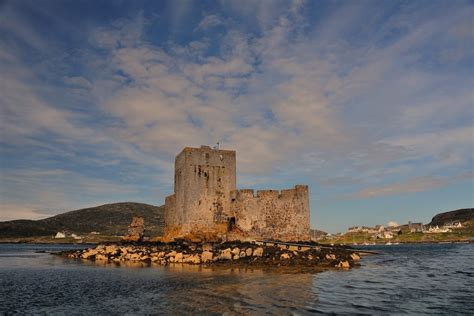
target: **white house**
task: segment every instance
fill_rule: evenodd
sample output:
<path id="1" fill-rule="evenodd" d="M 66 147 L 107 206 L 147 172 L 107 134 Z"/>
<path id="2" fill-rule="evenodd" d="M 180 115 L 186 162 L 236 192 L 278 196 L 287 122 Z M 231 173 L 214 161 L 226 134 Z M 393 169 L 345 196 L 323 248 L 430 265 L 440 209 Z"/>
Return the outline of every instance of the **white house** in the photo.
<path id="1" fill-rule="evenodd" d="M 66 234 L 63 232 L 57 232 L 57 233 L 54 238 L 58 239 L 62 238 L 66 238 Z"/>

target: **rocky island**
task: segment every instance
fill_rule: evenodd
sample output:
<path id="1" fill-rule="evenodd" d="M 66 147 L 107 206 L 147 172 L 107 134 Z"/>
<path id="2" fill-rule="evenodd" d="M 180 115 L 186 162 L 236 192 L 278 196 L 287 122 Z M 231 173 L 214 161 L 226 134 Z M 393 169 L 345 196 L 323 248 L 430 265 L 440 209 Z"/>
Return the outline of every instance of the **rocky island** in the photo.
<path id="1" fill-rule="evenodd" d="M 258 190 L 255 196 L 253 189 L 236 190 L 236 152 L 202 146 L 198 148 L 185 147 L 175 160 L 175 178 L 174 193 L 166 198 L 164 212 L 164 235 L 155 238 L 155 242 L 144 241 L 145 222 L 143 217 L 133 217 L 127 233 L 119 243 L 102 244 L 92 248 L 62 253 L 70 258 L 117 264 L 132 262 L 143 262 L 162 265 L 179 264 L 238 266 L 293 267 L 309 269 L 320 269 L 335 268 L 348 269 L 357 265 L 361 257 L 356 250 L 341 246 L 327 247 L 310 241 L 310 215 L 308 185 L 296 185 L 293 189 L 280 190 Z"/>
<path id="2" fill-rule="evenodd" d="M 348 269 L 359 265 L 360 255 L 371 252 L 360 251 L 347 247 L 338 246 L 334 247 L 321 246 L 315 243 L 302 244 L 278 242 L 242 242 L 238 241 L 215 243 L 210 242 L 198 243 L 184 241 L 165 243 L 127 243 L 129 242 L 104 244 L 88 249 L 64 252 L 62 255 L 75 259 L 92 260 L 97 262 L 121 264 L 131 262 L 142 262 L 161 265 L 176 264 L 215 265 L 257 267 L 265 266 L 270 267 L 298 267 L 296 268 L 318 270 L 335 268 Z"/>

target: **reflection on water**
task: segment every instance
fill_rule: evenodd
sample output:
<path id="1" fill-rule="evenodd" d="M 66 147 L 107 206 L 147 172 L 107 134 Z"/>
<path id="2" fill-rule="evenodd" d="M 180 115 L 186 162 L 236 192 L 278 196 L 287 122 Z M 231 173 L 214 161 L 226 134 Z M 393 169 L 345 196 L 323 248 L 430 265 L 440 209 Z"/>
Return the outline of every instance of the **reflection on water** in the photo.
<path id="1" fill-rule="evenodd" d="M 467 314 L 474 309 L 472 295 L 474 245 L 407 245 L 373 248 L 381 251 L 382 255 L 364 257 L 362 267 L 348 271 L 334 271 L 319 273 L 293 273 L 286 271 L 238 268 L 206 267 L 176 264 L 165 267 L 153 264 L 134 263 L 125 265 L 65 259 L 45 253 L 35 253 L 35 250 L 59 250 L 58 246 L 0 245 L 0 312 L 38 313 L 121 314 L 125 313 L 138 314 L 195 314 L 199 313 L 218 314 L 226 313 L 231 314 L 307 314 L 315 312 L 330 313 L 350 313 Z"/>

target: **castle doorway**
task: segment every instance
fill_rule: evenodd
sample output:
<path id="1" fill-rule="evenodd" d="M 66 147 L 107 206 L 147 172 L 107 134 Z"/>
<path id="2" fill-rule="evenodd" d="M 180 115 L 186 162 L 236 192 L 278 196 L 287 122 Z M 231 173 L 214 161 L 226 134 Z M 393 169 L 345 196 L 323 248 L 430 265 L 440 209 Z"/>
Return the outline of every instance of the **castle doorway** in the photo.
<path id="1" fill-rule="evenodd" d="M 231 231 L 234 229 L 235 225 L 236 222 L 235 217 L 230 217 L 228 220 L 227 230 L 230 232 Z"/>

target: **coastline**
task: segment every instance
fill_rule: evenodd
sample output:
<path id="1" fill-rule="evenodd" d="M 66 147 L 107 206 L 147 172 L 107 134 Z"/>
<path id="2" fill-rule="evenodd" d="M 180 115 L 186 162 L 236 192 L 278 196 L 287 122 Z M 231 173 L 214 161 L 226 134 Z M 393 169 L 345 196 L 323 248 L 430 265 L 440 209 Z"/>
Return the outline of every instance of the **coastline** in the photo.
<path id="1" fill-rule="evenodd" d="M 204 242 L 196 243 L 184 241 L 166 243 L 131 243 L 125 242 L 100 244 L 95 247 L 79 250 L 66 251 L 57 254 L 71 259 L 120 264 L 131 262 L 142 262 L 166 265 L 179 263 L 181 264 L 230 266 L 235 267 L 240 266 L 251 267 L 291 267 L 320 270 L 329 269 L 348 269 L 359 266 L 360 255 L 370 254 L 370 251 L 358 250 L 345 246 L 327 246 L 314 243 L 251 242 L 233 241 L 218 243 L 212 243 Z"/>
<path id="2" fill-rule="evenodd" d="M 474 243 L 474 238 L 472 239 L 448 240 L 413 241 L 390 241 L 388 240 L 380 242 L 371 242 L 367 244 L 356 242 L 358 243 L 347 242 L 343 243 L 319 242 L 320 245 L 325 246 L 355 246 L 379 246 L 386 245 L 389 241 L 392 245 L 397 244 L 415 244 L 413 245 L 421 244 L 459 244 Z M 47 244 L 70 245 L 99 245 L 105 243 L 112 243 L 117 242 L 112 240 L 90 241 L 62 241 L 55 239 L 48 240 L 40 239 L 23 239 L 8 239 L 0 240 L 0 244 L 42 244 L 47 245 Z"/>

